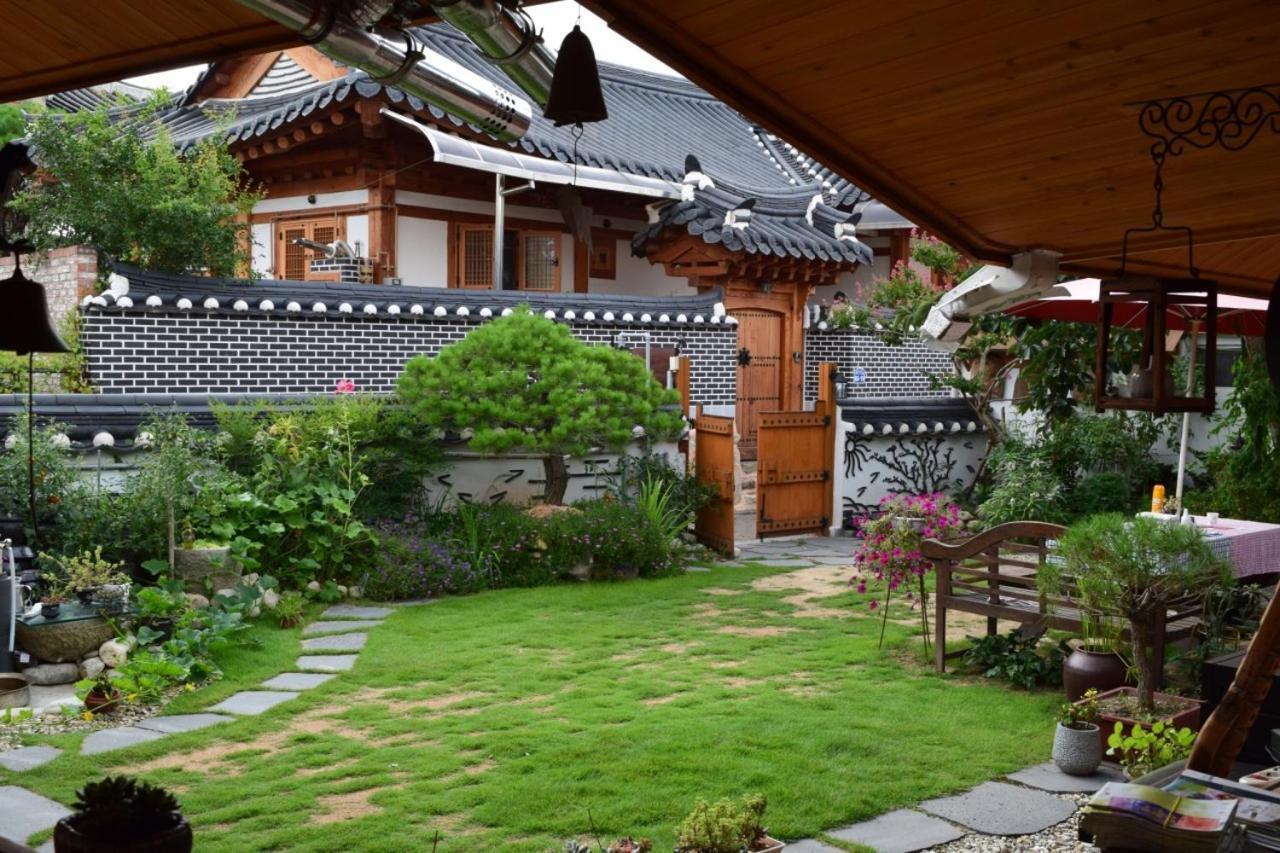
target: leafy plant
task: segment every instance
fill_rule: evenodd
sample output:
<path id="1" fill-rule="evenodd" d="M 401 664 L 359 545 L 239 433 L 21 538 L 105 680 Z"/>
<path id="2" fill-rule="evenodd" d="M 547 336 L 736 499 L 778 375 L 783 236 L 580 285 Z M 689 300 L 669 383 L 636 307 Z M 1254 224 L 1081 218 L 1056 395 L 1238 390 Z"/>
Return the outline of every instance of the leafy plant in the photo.
<path id="1" fill-rule="evenodd" d="M 1060 723 L 1065 727 L 1075 729 L 1086 729 L 1092 726 L 1096 726 L 1100 718 L 1100 710 L 1098 700 L 1098 692 L 1096 688 L 1088 688 L 1079 701 L 1074 703 L 1066 703 L 1060 707 L 1058 718 Z"/>
<path id="2" fill-rule="evenodd" d="M 49 179 L 30 183 L 13 201 L 14 208 L 30 217 L 27 233 L 38 250 L 84 244 L 95 246 L 105 261 L 121 261 L 168 272 L 206 271 L 217 276 L 236 276 L 249 267 L 250 248 L 246 215 L 260 197 L 243 182 L 241 169 L 218 133 L 180 153 L 160 117 L 167 103 L 161 94 L 151 103 L 131 111 L 126 120 L 105 108 L 66 115 L 41 115 L 28 126 L 28 139 Z"/>
<path id="3" fill-rule="evenodd" d="M 88 783 L 78 793 L 74 805 L 75 813 L 65 819 L 73 829 L 101 843 L 123 848 L 127 848 L 154 835 L 172 830 L 182 822 L 177 799 L 163 788 L 122 776 L 116 776 Z"/>
<path id="4" fill-rule="evenodd" d="M 740 853 L 751 850 L 768 833 L 763 824 L 763 816 L 768 803 L 764 796 L 756 794 L 745 797 L 740 806 L 725 798 L 712 805 L 701 799 L 697 800 L 694 809 L 676 829 L 676 853 Z"/>
<path id="5" fill-rule="evenodd" d="M 123 564 L 106 560 L 102 555 L 102 546 L 91 550 L 87 550 L 75 555 L 55 559 L 64 573 L 67 586 L 71 592 L 75 593 L 92 590 L 107 584 L 117 584 L 129 582 L 128 576 L 121 571 Z"/>
<path id="6" fill-rule="evenodd" d="M 1131 777 L 1137 778 L 1159 768 L 1188 757 L 1191 753 L 1197 733 L 1186 727 L 1179 729 L 1166 722 L 1154 722 L 1149 730 L 1136 722 L 1128 734 L 1124 734 L 1124 723 L 1117 722 L 1114 730 L 1108 737 L 1107 755 L 1114 756 L 1128 770 Z"/>
<path id="7" fill-rule="evenodd" d="M 636 500 L 637 506 L 650 528 L 667 540 L 674 540 L 687 529 L 692 517 L 680 508 L 674 500 L 674 490 L 671 485 L 651 476 L 643 482 Z"/>
<path id="8" fill-rule="evenodd" d="M 1023 689 L 1060 682 L 1064 657 L 1060 647 L 1054 646 L 1041 653 L 1039 636 L 1022 636 L 1016 628 L 1007 633 L 968 638 L 971 644 L 964 654 L 964 664 L 982 672 L 985 677 L 1001 679 Z"/>
<path id="9" fill-rule="evenodd" d="M 470 430 L 470 447 L 482 453 L 496 453 L 516 449 L 542 454 L 546 481 L 546 503 L 561 504 L 568 482 L 565 456 L 579 455 L 600 447 L 620 447 L 632 440 L 637 426 L 650 436 L 674 435 L 682 426 L 676 393 L 658 385 L 643 362 L 628 353 L 607 347 L 589 346 L 576 339 L 566 327 L 523 309 L 482 325 L 432 358 L 420 355 L 409 361 L 399 381 L 399 396 L 424 426 L 456 435 Z"/>
<path id="10" fill-rule="evenodd" d="M 1280 479 L 1280 396 L 1271 382 L 1262 353 L 1246 343 L 1243 355 L 1233 366 L 1233 387 L 1223 406 L 1213 432 L 1222 442 L 1205 456 L 1205 465 L 1211 484 L 1202 497 L 1204 505 L 1217 510 L 1224 516 L 1275 523 L 1280 521 L 1280 496 L 1274 486 Z"/>
<path id="11" fill-rule="evenodd" d="M 1098 515 L 1073 525 L 1058 543 L 1058 560 L 1047 561 L 1038 574 L 1040 589 L 1050 593 L 1064 593 L 1069 582 L 1074 582 L 1084 607 L 1094 611 L 1119 615 L 1129 621 L 1135 661 L 1139 706 L 1146 713 L 1153 712 L 1153 693 L 1160 674 L 1156 669 L 1157 622 L 1174 600 L 1191 595 L 1204 595 L 1213 585 L 1228 586 L 1233 581 L 1229 568 L 1210 549 L 1198 528 L 1167 524 L 1148 517 L 1130 518 L 1120 514 Z"/>
<path id="12" fill-rule="evenodd" d="M 84 488 L 69 458 L 62 450 L 69 442 L 62 427 L 50 424 L 36 426 L 30 447 L 27 442 L 28 418 L 25 413 L 12 418 L 0 457 L 0 513 L 6 516 L 23 518 L 29 542 L 36 542 L 35 530 L 38 525 L 41 533 L 37 543 L 40 550 L 61 551 L 66 528 L 62 523 L 68 506 L 74 506 L 84 493 Z M 34 519 L 29 503 L 28 456 L 34 459 Z"/>
<path id="13" fill-rule="evenodd" d="M 495 575 L 500 576 L 501 570 L 496 548 L 486 542 L 478 544 L 470 551 L 456 549 L 451 543 L 429 538 L 421 526 L 412 520 L 399 522 L 381 522 L 374 527 L 380 541 L 380 546 L 371 566 L 360 580 L 364 595 L 377 600 L 401 600 L 427 598 L 471 592 L 484 588 Z M 485 568 L 479 571 L 471 561 L 477 553 L 485 560 Z M 472 525 L 473 530 L 484 530 L 480 525 Z"/>
<path id="14" fill-rule="evenodd" d="M 304 596 L 299 592 L 291 590 L 282 593 L 273 609 L 281 629 L 289 629 L 297 626 L 303 619 L 306 601 Z"/>

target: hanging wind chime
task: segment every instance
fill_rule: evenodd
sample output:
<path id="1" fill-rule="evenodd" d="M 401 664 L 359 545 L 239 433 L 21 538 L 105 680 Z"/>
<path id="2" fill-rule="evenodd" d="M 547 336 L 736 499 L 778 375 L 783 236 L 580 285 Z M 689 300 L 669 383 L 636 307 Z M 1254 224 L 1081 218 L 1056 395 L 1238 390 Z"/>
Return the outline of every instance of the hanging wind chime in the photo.
<path id="1" fill-rule="evenodd" d="M 26 218 L 16 211 L 11 203 L 27 179 L 35 170 L 35 166 L 20 145 L 11 144 L 0 150 L 0 251 L 14 256 L 14 274 L 9 278 L 0 282 L 0 302 L 6 306 L 6 318 L 0 325 L 0 351 L 10 351 L 28 357 L 28 377 L 26 417 L 27 432 L 28 506 L 33 534 L 33 547 L 38 536 L 39 520 L 35 497 L 34 423 L 33 393 L 35 353 L 65 353 L 71 351 L 54 329 L 49 318 L 44 286 L 27 278 L 21 268 L 21 254 L 33 248 L 26 236 Z"/>

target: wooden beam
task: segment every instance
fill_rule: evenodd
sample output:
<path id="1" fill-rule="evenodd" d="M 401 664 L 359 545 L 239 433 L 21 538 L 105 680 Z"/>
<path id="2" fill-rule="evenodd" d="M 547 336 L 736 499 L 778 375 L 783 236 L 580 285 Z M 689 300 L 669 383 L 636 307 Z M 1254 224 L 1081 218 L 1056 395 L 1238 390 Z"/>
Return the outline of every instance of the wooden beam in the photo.
<path id="1" fill-rule="evenodd" d="M 333 61 L 313 47 L 304 46 L 286 50 L 285 54 L 318 81 L 326 81 L 336 79 L 345 76 L 346 71 L 338 67 Z"/>
<path id="2" fill-rule="evenodd" d="M 585 241 L 575 239 L 573 243 L 574 255 L 574 293 L 588 293 L 591 260 L 588 245 Z"/>
<path id="3" fill-rule="evenodd" d="M 387 172 L 380 176 L 378 183 L 369 189 L 369 244 L 368 255 L 374 262 L 374 282 L 384 283 L 396 275 L 396 223 L 397 209 L 395 201 L 395 172 Z"/>

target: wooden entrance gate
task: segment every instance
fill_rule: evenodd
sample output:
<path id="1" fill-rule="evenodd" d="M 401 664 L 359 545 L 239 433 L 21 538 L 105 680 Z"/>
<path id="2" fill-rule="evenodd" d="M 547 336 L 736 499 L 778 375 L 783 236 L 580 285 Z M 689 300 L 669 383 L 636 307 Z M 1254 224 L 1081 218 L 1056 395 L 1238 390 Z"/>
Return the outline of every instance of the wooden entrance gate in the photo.
<path id="1" fill-rule="evenodd" d="M 838 413 L 834 398 L 834 364 L 820 364 L 818 398 L 813 412 L 761 412 L 758 418 L 757 471 L 757 537 L 762 538 L 773 536 L 804 534 L 829 535 L 833 512 L 833 478 L 835 474 L 835 435 Z"/>
<path id="2" fill-rule="evenodd" d="M 730 556 L 734 555 L 734 504 L 735 496 L 734 473 L 734 420 L 730 418 L 698 414 L 694 421 L 695 437 L 695 468 L 698 480 L 713 487 L 714 492 L 710 500 L 697 512 L 695 531 L 698 540 L 708 547 Z"/>
<path id="3" fill-rule="evenodd" d="M 757 438 L 760 413 L 782 409 L 782 346 L 783 316 L 773 311 L 749 308 L 738 308 L 730 312 L 738 322 L 738 358 L 735 413 L 740 436 L 739 449 L 742 460 L 750 461 L 757 458 Z"/>

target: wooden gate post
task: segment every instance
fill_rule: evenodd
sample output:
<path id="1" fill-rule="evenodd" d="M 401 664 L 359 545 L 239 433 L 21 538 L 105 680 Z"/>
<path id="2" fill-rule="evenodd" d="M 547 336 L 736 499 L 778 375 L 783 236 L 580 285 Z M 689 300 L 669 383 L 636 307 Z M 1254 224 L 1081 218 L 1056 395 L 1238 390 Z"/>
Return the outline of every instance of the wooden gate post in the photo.
<path id="1" fill-rule="evenodd" d="M 831 535 L 831 526 L 836 523 L 834 500 L 835 484 L 840 470 L 837 464 L 836 437 L 839 428 L 840 410 L 836 400 L 835 385 L 837 365 L 829 362 L 823 362 L 819 364 L 817 400 L 814 408 L 825 417 L 825 446 L 829 455 L 827 462 L 830 473 L 824 500 L 824 514 L 830 520 L 824 535 Z"/>

